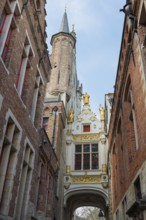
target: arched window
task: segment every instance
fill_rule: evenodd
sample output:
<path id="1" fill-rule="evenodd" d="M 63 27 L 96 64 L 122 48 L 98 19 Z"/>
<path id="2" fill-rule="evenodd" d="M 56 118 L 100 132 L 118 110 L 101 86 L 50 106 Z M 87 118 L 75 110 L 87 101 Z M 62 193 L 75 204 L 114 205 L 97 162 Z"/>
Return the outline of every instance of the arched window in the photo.
<path id="1" fill-rule="evenodd" d="M 40 5 L 41 7 L 40 3 L 40 0 L 36 0 L 36 9 L 39 10 L 40 10 Z"/>
<path id="2" fill-rule="evenodd" d="M 128 145 L 130 150 L 129 150 L 129 154 L 131 154 L 131 161 L 132 159 L 132 151 L 134 150 L 133 147 L 135 144 L 137 150 L 138 148 L 138 138 L 137 123 L 135 111 L 134 99 L 132 87 L 131 82 L 130 76 L 129 76 L 126 83 L 125 90 L 124 100 L 125 102 L 125 118 L 127 118 L 127 122 L 128 126 L 127 128 L 129 136 L 129 140 L 132 140 L 131 145 L 131 149 L 130 149 L 130 145 Z"/>

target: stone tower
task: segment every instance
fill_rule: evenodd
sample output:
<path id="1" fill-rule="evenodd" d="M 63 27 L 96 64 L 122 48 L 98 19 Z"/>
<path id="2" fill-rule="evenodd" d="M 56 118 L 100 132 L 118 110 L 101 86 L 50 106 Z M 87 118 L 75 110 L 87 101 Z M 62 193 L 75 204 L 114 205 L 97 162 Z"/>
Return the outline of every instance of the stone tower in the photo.
<path id="1" fill-rule="evenodd" d="M 50 83 L 48 84 L 46 97 L 49 98 L 55 99 L 56 98 L 62 99 L 66 108 L 66 103 L 70 100 L 72 91 L 72 87 L 73 83 L 75 83 L 76 79 L 76 75 L 75 54 L 75 49 L 76 41 L 74 29 L 70 34 L 69 29 L 67 15 L 66 11 L 65 10 L 62 20 L 59 32 L 58 33 L 53 35 L 51 40 L 52 50 L 51 63 L 52 61 L 52 72 L 50 80 Z"/>

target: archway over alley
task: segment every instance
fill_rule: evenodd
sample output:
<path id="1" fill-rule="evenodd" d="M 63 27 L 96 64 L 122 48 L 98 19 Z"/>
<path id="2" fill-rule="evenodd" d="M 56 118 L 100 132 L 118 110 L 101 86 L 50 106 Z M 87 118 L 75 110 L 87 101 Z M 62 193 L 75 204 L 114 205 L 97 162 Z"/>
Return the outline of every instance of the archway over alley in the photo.
<path id="1" fill-rule="evenodd" d="M 85 187 L 83 188 L 79 188 L 75 190 L 70 190 L 65 194 L 64 201 L 64 220 L 72 220 L 74 211 L 79 207 L 86 206 L 90 206 L 97 207 L 102 210 L 103 210 L 105 218 L 106 219 L 107 219 L 108 211 L 108 195 L 104 192 L 106 191 L 96 188 L 93 187 L 89 188 Z"/>

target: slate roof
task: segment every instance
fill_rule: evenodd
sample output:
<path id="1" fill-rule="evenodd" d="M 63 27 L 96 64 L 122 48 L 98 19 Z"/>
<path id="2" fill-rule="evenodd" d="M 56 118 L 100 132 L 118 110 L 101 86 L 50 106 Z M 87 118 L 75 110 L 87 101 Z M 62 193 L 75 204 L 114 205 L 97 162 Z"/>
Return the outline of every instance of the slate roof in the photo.
<path id="1" fill-rule="evenodd" d="M 65 11 L 63 16 L 60 28 L 59 32 L 62 32 L 69 33 L 69 31 L 68 20 L 66 11 Z"/>

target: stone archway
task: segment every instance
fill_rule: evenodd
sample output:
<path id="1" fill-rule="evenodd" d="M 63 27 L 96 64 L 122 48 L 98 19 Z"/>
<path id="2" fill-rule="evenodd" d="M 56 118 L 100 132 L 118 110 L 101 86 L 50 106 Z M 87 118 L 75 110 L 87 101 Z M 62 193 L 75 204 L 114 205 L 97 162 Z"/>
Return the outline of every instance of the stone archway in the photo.
<path id="1" fill-rule="evenodd" d="M 64 197 L 64 220 L 72 220 L 72 217 L 75 210 L 76 209 L 79 207 L 84 206 L 93 206 L 102 209 L 105 215 L 106 219 L 108 219 L 108 197 L 107 193 L 103 190 L 95 187 L 89 188 L 87 188 L 83 187 L 85 188 L 72 189 L 67 192 Z"/>

